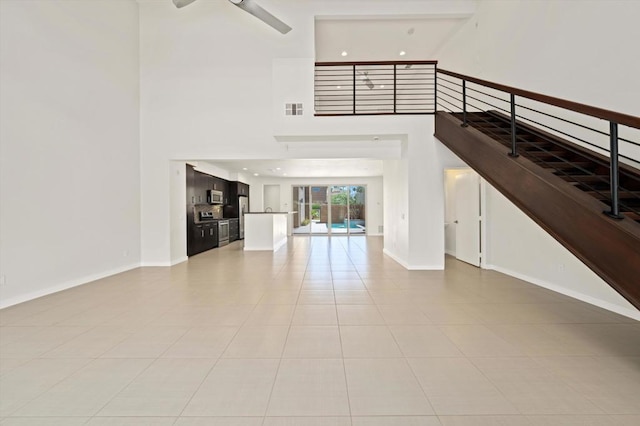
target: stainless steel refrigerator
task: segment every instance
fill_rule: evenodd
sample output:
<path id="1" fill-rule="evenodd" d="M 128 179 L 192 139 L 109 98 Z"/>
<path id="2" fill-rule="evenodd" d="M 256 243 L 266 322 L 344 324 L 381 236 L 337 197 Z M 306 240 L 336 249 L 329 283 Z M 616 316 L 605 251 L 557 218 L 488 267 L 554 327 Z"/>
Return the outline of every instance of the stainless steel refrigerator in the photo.
<path id="1" fill-rule="evenodd" d="M 244 239 L 244 215 L 247 210 L 248 212 L 248 198 L 244 196 L 239 196 L 239 209 L 238 213 L 239 219 L 239 237 L 240 239 Z"/>

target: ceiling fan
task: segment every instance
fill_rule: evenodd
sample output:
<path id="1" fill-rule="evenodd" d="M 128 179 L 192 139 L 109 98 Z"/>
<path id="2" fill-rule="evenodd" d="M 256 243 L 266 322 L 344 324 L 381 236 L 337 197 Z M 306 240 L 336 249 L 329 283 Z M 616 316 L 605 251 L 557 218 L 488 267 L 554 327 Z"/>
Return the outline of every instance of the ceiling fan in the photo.
<path id="1" fill-rule="evenodd" d="M 361 80 L 369 89 L 373 89 L 375 85 L 374 84 L 368 76 L 368 72 L 367 71 L 361 72 L 362 71 L 357 71 L 357 73 L 361 76 Z"/>
<path id="2" fill-rule="evenodd" d="M 292 28 L 274 16 L 255 2 L 252 0 L 228 0 L 241 9 L 251 14 L 261 20 L 281 33 L 285 34 L 292 30 Z M 194 2 L 196 0 L 173 0 L 174 5 L 178 8 L 181 8 Z"/>

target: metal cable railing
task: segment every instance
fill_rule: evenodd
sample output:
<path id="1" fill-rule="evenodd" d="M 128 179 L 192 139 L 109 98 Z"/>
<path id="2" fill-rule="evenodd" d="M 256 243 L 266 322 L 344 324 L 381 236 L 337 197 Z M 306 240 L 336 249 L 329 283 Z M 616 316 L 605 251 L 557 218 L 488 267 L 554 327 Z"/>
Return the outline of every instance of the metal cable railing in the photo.
<path id="1" fill-rule="evenodd" d="M 615 218 L 622 218 L 626 215 L 640 221 L 640 173 L 634 167 L 640 166 L 640 117 L 622 114 L 514 88 L 443 70 L 438 70 L 437 108 L 459 116 L 463 126 L 472 126 L 510 147 L 510 155 L 515 157 L 521 154 L 540 165 L 553 170 L 556 175 L 603 201 L 608 202 L 610 207 L 605 213 Z M 577 147 L 564 143 L 559 143 L 559 138 L 574 143 Z M 624 132 L 624 137 L 620 136 L 619 132 Z"/>
<path id="2" fill-rule="evenodd" d="M 316 116 L 349 115 L 417 114 L 431 114 L 435 113 L 436 97 L 435 79 L 437 61 L 389 61 L 387 62 L 319 62 L 315 64 L 315 92 L 314 107 Z"/>

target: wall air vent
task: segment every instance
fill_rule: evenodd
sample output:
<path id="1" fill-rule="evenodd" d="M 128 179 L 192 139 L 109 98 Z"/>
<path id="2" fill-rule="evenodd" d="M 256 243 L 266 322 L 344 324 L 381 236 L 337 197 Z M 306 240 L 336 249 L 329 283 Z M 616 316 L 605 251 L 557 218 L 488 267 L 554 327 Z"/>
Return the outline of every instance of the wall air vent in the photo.
<path id="1" fill-rule="evenodd" d="M 286 115 L 288 116 L 295 115 L 303 115 L 303 104 L 301 103 L 286 103 L 285 106 Z"/>

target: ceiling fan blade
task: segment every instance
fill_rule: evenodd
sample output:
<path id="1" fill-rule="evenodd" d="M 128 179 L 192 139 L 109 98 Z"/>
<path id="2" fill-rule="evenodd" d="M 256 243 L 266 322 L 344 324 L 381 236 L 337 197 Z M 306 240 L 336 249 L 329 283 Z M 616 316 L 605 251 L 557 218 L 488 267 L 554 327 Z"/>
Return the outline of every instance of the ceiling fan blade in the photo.
<path id="1" fill-rule="evenodd" d="M 373 89 L 374 87 L 374 83 L 367 77 L 365 80 L 365 84 L 369 89 Z"/>
<path id="2" fill-rule="evenodd" d="M 181 8 L 188 5 L 192 3 L 197 0 L 173 0 L 174 5 L 178 8 Z"/>
<path id="3" fill-rule="evenodd" d="M 284 34 L 288 33 L 292 28 L 271 14 L 252 0 L 229 0 L 230 2 L 249 13 L 261 20 L 281 33 Z"/>
<path id="4" fill-rule="evenodd" d="M 369 89 L 373 89 L 375 86 L 374 84 L 368 76 L 368 72 L 363 72 L 357 71 L 357 73 L 361 76 L 361 80 Z"/>

